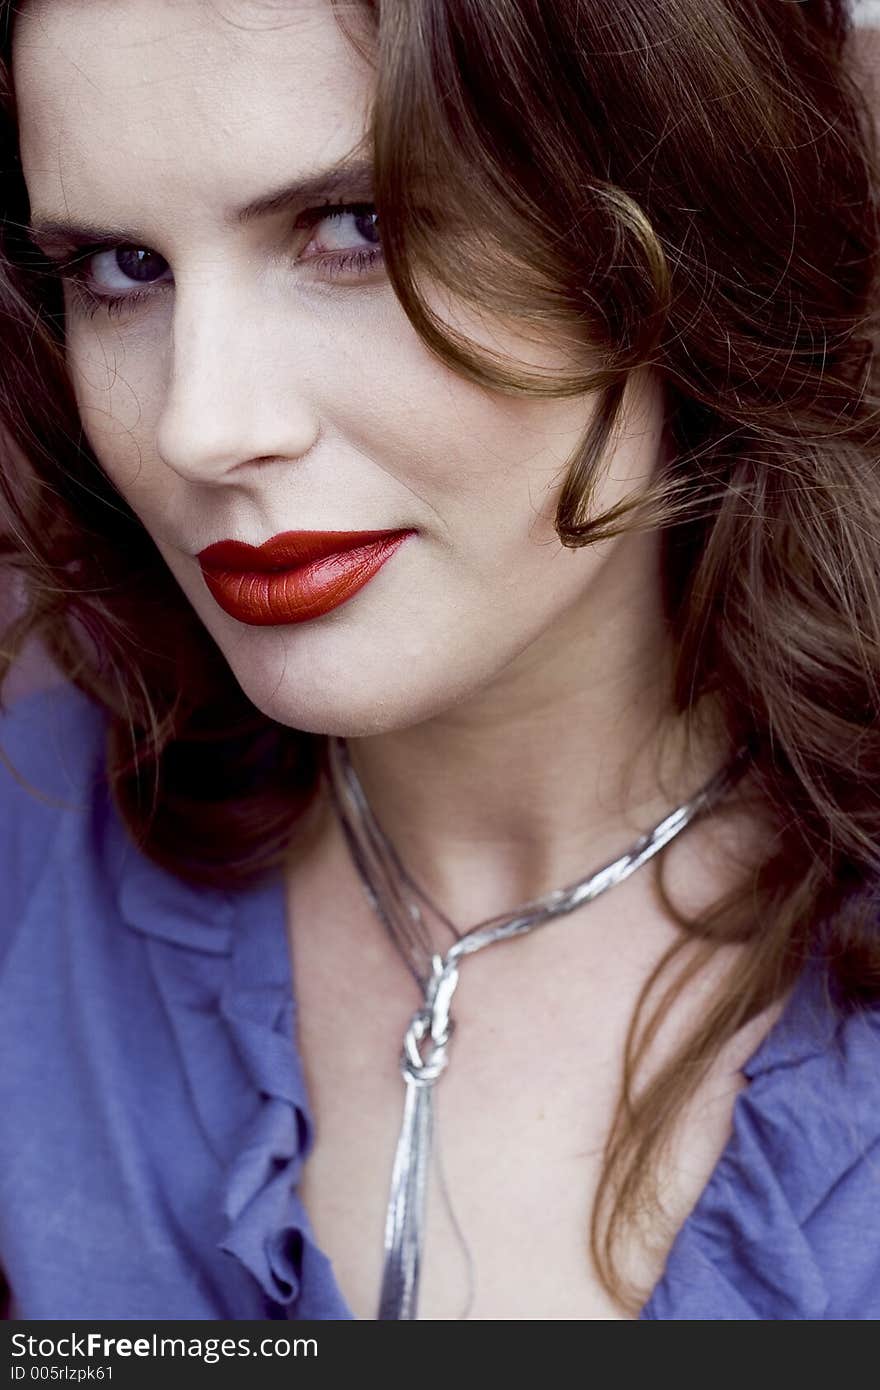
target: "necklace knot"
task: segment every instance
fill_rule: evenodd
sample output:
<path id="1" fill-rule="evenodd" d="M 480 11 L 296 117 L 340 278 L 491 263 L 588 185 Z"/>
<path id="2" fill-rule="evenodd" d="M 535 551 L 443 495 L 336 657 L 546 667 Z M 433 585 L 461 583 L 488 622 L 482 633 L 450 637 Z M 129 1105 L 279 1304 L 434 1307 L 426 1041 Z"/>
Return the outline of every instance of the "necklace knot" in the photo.
<path id="1" fill-rule="evenodd" d="M 424 1008 L 416 1012 L 405 1034 L 401 1056 L 401 1069 L 405 1080 L 416 1085 L 431 1085 L 442 1073 L 448 1064 L 447 1045 L 454 1028 L 454 1021 L 448 1018 L 445 1030 L 439 1037 L 435 1037 L 432 1027 L 432 1014 Z M 427 1041 L 428 1050 L 426 1057 L 422 1055 L 421 1047 Z"/>

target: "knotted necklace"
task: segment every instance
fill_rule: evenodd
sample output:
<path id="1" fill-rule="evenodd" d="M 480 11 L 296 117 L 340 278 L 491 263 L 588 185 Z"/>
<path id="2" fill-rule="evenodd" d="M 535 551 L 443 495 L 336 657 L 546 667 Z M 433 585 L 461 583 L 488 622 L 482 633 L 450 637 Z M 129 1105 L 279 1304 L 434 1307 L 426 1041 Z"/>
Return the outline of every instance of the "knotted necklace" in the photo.
<path id="1" fill-rule="evenodd" d="M 433 1087 L 448 1064 L 448 1046 L 455 1026 L 450 1011 L 463 958 L 496 942 L 524 934 L 588 903 L 632 874 L 728 792 L 745 770 L 748 751 L 744 748 L 695 795 L 672 811 L 621 856 L 583 879 L 460 932 L 414 882 L 373 815 L 343 738 L 328 738 L 328 763 L 333 803 L 371 907 L 383 923 L 421 990 L 422 1000 L 404 1035 L 400 1066 L 405 1086 L 403 1117 L 393 1165 L 384 1234 L 384 1266 L 377 1319 L 382 1320 L 416 1319 L 429 1166 L 434 1134 Z M 456 938 L 444 956 L 434 949 L 418 898 Z"/>

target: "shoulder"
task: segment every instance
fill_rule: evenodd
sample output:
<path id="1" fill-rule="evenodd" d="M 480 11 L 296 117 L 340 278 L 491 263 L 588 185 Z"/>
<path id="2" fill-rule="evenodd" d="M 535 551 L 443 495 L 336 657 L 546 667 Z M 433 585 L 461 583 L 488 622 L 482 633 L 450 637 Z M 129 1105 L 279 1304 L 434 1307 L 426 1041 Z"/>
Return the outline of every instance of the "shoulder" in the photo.
<path id="1" fill-rule="evenodd" d="M 731 1138 L 703 1194 L 675 1241 L 663 1278 L 642 1315 L 670 1319 L 869 1320 L 880 1318 L 880 1006 L 844 1007 L 822 969 L 807 967 L 780 1021 L 743 1069 L 748 1084 L 736 1101 Z"/>
<path id="2" fill-rule="evenodd" d="M 302 1282 L 336 1317 L 340 1306 L 296 1193 L 296 1178 L 311 1141 L 304 1077 L 295 1048 L 284 886 L 281 876 L 236 893 L 184 883 L 144 855 L 129 837 L 109 798 L 105 766 L 106 713 L 78 691 L 61 685 L 21 700 L 0 717 L 0 745 L 19 773 L 0 766 L 0 873 L 15 873 L 11 909 L 5 881 L 0 916 L 0 1095 L 0 1253 L 18 1318 L 263 1318 L 297 1302 Z"/>
<path id="3" fill-rule="evenodd" d="M 3 922 L 7 931 L 14 928 L 51 857 L 54 840 L 69 825 L 87 819 L 97 786 L 103 781 L 106 712 L 76 687 L 63 681 L 19 698 L 0 710 L 0 875 L 4 896 Z"/>
<path id="4" fill-rule="evenodd" d="M 0 737 L 5 753 L 15 752 L 49 786 L 67 792 L 87 760 L 101 747 L 108 716 L 103 707 L 69 681 L 58 681 L 4 702 L 0 712 Z M 71 744 L 65 740 L 76 735 L 77 743 Z"/>

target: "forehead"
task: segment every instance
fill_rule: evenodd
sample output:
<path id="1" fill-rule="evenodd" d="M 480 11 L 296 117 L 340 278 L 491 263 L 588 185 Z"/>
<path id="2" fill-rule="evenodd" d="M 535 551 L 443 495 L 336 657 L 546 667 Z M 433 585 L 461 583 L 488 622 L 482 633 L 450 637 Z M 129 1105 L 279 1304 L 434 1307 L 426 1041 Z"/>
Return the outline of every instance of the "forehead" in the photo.
<path id="1" fill-rule="evenodd" d="M 274 183 L 340 158 L 361 138 L 368 118 L 372 72 L 338 25 L 328 0 L 28 0 L 14 26 L 13 65 L 23 159 L 31 196 L 53 212 L 149 218 L 168 200 L 207 208 L 257 197 Z"/>

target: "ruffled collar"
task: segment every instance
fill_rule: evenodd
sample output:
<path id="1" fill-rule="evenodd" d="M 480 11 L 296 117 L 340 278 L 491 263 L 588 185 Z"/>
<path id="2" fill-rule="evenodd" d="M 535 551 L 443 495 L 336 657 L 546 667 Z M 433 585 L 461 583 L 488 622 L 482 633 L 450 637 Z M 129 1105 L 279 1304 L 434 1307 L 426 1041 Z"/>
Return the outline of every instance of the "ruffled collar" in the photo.
<path id="1" fill-rule="evenodd" d="M 280 871 L 262 885 L 235 892 L 191 887 L 131 849 L 118 878 L 118 909 L 129 926 L 148 937 L 154 970 L 179 1041 L 193 1102 L 223 1172 L 221 1206 L 226 1225 L 218 1247 L 251 1274 L 281 1317 L 343 1319 L 353 1317 L 336 1283 L 330 1262 L 317 1246 L 297 1188 L 303 1164 L 313 1144 L 313 1126 L 295 1037 L 296 1019 L 287 931 L 285 893 Z"/>

